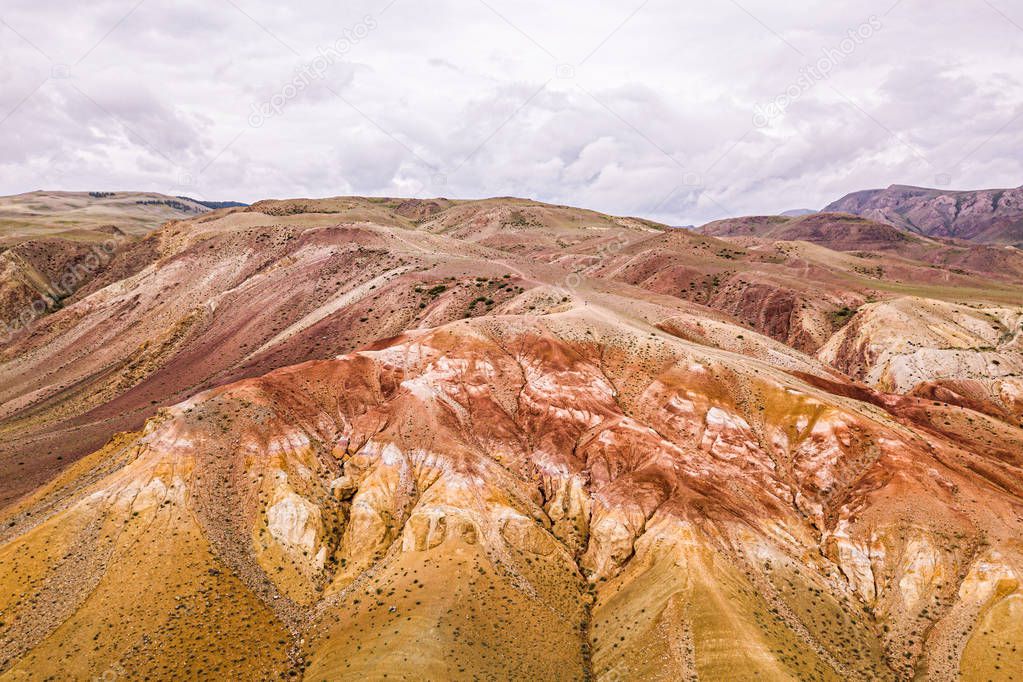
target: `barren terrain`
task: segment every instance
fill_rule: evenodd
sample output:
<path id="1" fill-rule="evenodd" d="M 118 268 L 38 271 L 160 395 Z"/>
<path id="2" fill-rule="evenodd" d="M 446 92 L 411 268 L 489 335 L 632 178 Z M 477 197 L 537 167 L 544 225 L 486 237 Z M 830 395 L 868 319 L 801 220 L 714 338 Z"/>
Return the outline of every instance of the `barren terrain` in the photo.
<path id="1" fill-rule="evenodd" d="M 110 673 L 130 679 L 687 679 L 982 680 L 1023 679 L 1023 256 L 1017 249 L 929 237 L 842 214 L 735 219 L 693 231 L 521 199 L 469 201 L 341 197 L 264 202 L 176 218 L 127 242 L 110 264 L 56 308 L 0 345 L 0 679 L 86 679 Z M 41 287 L 68 268 L 76 252 L 37 247 Z"/>

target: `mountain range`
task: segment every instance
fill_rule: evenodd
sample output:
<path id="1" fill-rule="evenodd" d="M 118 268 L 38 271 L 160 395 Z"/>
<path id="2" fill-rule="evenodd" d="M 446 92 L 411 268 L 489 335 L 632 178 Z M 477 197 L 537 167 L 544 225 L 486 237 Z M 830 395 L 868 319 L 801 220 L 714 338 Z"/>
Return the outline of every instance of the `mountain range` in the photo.
<path id="1" fill-rule="evenodd" d="M 898 185 L 892 185 L 886 189 L 855 192 L 827 206 L 824 211 L 851 213 L 927 236 L 954 238 L 982 243 L 1023 245 L 1023 188 L 970 191 L 950 191 Z"/>

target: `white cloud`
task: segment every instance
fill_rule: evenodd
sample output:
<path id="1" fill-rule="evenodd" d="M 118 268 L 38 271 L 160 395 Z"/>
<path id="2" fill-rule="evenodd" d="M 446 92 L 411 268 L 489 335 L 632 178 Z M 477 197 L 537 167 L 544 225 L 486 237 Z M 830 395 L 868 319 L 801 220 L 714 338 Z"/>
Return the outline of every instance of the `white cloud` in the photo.
<path id="1" fill-rule="evenodd" d="M 938 3 L 916 0 L 866 2 L 750 1 L 712 3 L 460 0 L 287 4 L 258 0 L 160 2 L 128 0 L 35 2 L 11 0 L 0 13 L 0 134 L 0 193 L 38 189 L 149 189 L 221 199 L 255 200 L 267 196 L 324 196 L 346 193 L 461 196 L 522 195 L 619 213 L 643 214 L 676 224 L 697 223 L 731 213 L 755 213 L 822 205 L 849 191 L 895 183 L 930 185 L 947 172 L 957 187 L 1019 185 L 1023 178 L 1023 108 L 1023 32 L 985 3 Z M 754 126 L 754 108 L 777 97 L 872 16 L 881 27 L 834 61 L 829 77 L 811 80 L 767 127 Z M 252 108 L 281 94 L 304 73 L 306 84 L 258 128 L 249 125 Z M 992 0 L 1003 13 L 1023 24 L 1023 13 L 1003 0 Z M 315 61 L 334 48 L 326 69 Z"/>

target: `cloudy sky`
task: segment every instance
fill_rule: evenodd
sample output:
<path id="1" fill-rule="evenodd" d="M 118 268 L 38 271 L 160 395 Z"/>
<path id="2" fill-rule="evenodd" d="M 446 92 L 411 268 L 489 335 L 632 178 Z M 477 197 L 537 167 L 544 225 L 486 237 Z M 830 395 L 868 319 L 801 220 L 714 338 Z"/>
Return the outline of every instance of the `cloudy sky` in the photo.
<path id="1" fill-rule="evenodd" d="M 5 0 L 0 7 L 0 194 L 40 189 L 149 190 L 212 199 L 360 195 L 477 197 L 515 195 L 686 224 L 732 215 L 822 206 L 850 191 L 896 183 L 959 188 L 1018 186 L 1023 182 L 1023 10 L 1018 0 L 837 0 L 829 3 L 788 0 L 627 0 L 599 2 L 532 0 L 408 0 L 281 2 L 264 0 Z"/>

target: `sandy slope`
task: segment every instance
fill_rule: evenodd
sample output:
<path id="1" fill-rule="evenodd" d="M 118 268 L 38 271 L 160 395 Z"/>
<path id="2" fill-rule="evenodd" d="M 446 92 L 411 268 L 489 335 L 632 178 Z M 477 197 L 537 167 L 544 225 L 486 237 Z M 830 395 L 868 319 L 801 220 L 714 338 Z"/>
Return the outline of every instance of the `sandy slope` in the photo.
<path id="1" fill-rule="evenodd" d="M 1005 642 L 985 642 L 979 620 L 994 612 L 1016 629 L 1023 506 L 1019 458 L 964 447 L 952 433 L 937 437 L 911 415 L 916 404 L 853 401 L 822 377 L 811 385 L 762 361 L 671 337 L 639 321 L 583 306 L 552 315 L 481 318 L 408 334 L 374 350 L 297 366 L 204 393 L 155 417 L 140 435 L 124 438 L 16 507 L 0 555 L 7 582 L 0 610 L 12 624 L 0 649 L 11 673 L 74 670 L 93 675 L 113 666 L 166 678 L 199 675 L 199 666 L 227 677 L 260 678 L 298 667 L 311 679 L 505 677 L 540 679 L 727 679 L 736 674 L 782 679 L 896 679 L 926 667 L 934 680 L 1011 661 Z M 203 620 L 220 633 L 201 658 L 188 658 L 190 632 Z M 996 433 L 1008 447 L 1023 441 L 1004 430 Z M 250 650 L 252 640 L 285 644 Z M 70 551 L 74 565 L 56 559 Z"/>

